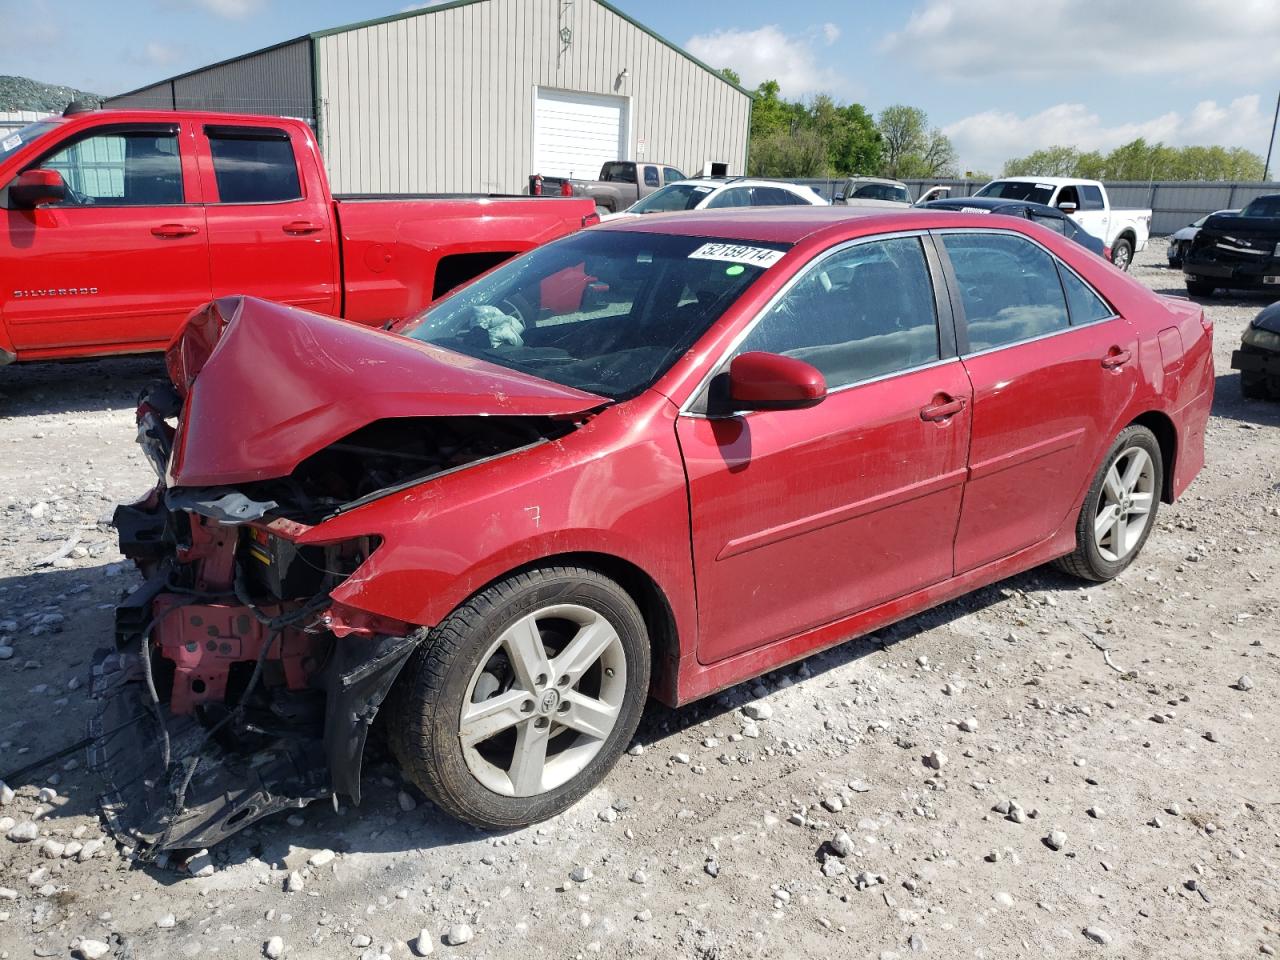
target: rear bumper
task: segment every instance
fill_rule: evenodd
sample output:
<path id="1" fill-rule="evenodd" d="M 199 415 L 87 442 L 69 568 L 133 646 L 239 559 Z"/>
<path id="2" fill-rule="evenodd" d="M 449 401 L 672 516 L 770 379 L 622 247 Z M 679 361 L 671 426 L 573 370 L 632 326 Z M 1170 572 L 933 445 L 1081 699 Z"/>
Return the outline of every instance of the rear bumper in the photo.
<path id="1" fill-rule="evenodd" d="M 1230 365 L 1232 369 L 1250 373 L 1255 373 L 1263 376 L 1280 378 L 1280 353 L 1241 349 L 1233 352 Z"/>
<path id="2" fill-rule="evenodd" d="M 1183 271 L 1186 278 L 1193 281 L 1212 281 L 1221 286 L 1237 288 L 1270 288 L 1280 293 L 1280 279 L 1267 282 L 1265 278 L 1270 277 L 1280 278 L 1280 262 L 1272 258 L 1260 258 L 1246 262 L 1217 260 L 1193 259 L 1186 257 L 1183 261 Z"/>

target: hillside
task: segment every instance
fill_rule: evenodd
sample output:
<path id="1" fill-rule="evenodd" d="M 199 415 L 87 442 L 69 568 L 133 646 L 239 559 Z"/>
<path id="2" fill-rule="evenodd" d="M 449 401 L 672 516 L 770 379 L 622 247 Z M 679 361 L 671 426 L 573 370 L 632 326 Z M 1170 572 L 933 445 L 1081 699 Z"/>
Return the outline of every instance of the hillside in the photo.
<path id="1" fill-rule="evenodd" d="M 0 75 L 0 111 L 36 111 L 59 112 L 74 99 L 98 103 L 103 99 L 100 95 L 61 85 L 48 84 L 22 77 Z"/>

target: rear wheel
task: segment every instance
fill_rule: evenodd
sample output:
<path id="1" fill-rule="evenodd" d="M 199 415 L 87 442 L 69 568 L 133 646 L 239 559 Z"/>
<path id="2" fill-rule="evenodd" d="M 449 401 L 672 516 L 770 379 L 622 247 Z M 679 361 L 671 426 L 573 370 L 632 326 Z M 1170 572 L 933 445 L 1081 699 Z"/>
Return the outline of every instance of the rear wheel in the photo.
<path id="1" fill-rule="evenodd" d="M 1270 394 L 1267 375 L 1255 372 L 1242 371 L 1240 377 L 1240 386 L 1242 395 L 1247 399 L 1269 399 Z"/>
<path id="2" fill-rule="evenodd" d="M 557 815 L 581 798 L 607 775 L 636 729 L 648 693 L 649 649 L 644 620 L 631 597 L 617 584 L 592 569 L 548 566 L 517 574 L 486 589 L 445 618 L 415 655 L 395 696 L 391 745 L 406 775 L 445 812 L 486 829 L 513 829 Z"/>
<path id="3" fill-rule="evenodd" d="M 1077 547 L 1072 553 L 1055 562 L 1060 569 L 1083 579 L 1100 582 L 1114 578 L 1132 562 L 1141 550 L 1154 524 L 1163 482 L 1163 463 L 1158 441 L 1149 429 L 1135 425 L 1125 429 L 1114 442 L 1087 493 L 1077 523 Z"/>
<path id="4" fill-rule="evenodd" d="M 1187 291 L 1189 295 L 1194 297 L 1209 298 L 1213 297 L 1216 287 L 1211 281 L 1193 280 L 1187 278 L 1186 283 Z"/>
<path id="5" fill-rule="evenodd" d="M 1122 270 L 1127 271 L 1131 265 L 1133 254 L 1133 245 L 1128 239 L 1122 238 L 1117 239 L 1112 247 L 1111 256 L 1112 263 Z"/>

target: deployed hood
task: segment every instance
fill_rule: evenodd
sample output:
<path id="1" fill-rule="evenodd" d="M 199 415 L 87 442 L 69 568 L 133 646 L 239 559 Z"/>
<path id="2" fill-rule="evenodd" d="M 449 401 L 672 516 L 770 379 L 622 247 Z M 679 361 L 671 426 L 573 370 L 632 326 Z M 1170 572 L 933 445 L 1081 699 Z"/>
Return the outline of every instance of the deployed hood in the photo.
<path id="1" fill-rule="evenodd" d="M 243 483 L 286 476 L 308 456 L 376 421 L 398 418 L 518 416 L 557 417 L 578 415 L 611 402 L 605 398 L 379 330 L 248 297 L 230 297 L 215 301 L 193 314 L 171 344 L 165 358 L 175 386 L 185 399 L 169 471 L 172 486 L 196 487 Z"/>

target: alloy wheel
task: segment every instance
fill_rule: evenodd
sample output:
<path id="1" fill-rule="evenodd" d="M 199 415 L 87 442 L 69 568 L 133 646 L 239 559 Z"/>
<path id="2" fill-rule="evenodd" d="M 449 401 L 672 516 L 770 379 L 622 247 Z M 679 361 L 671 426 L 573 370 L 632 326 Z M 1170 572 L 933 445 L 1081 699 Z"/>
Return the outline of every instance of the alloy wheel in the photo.
<path id="1" fill-rule="evenodd" d="M 1107 561 L 1116 562 L 1125 559 L 1141 541 L 1147 527 L 1151 520 L 1155 494 L 1155 467 L 1152 459 L 1146 450 L 1138 446 L 1130 446 L 1117 456 L 1106 473 L 1094 521 L 1094 537 L 1099 554 Z"/>
<path id="2" fill-rule="evenodd" d="M 487 789 L 505 796 L 530 797 L 558 788 L 584 769 L 602 748 L 621 716 L 627 685 L 626 657 L 618 630 L 599 612 L 578 604 L 556 604 L 533 611 L 508 626 L 486 652 L 470 680 L 459 719 L 459 737 L 468 769 Z"/>

